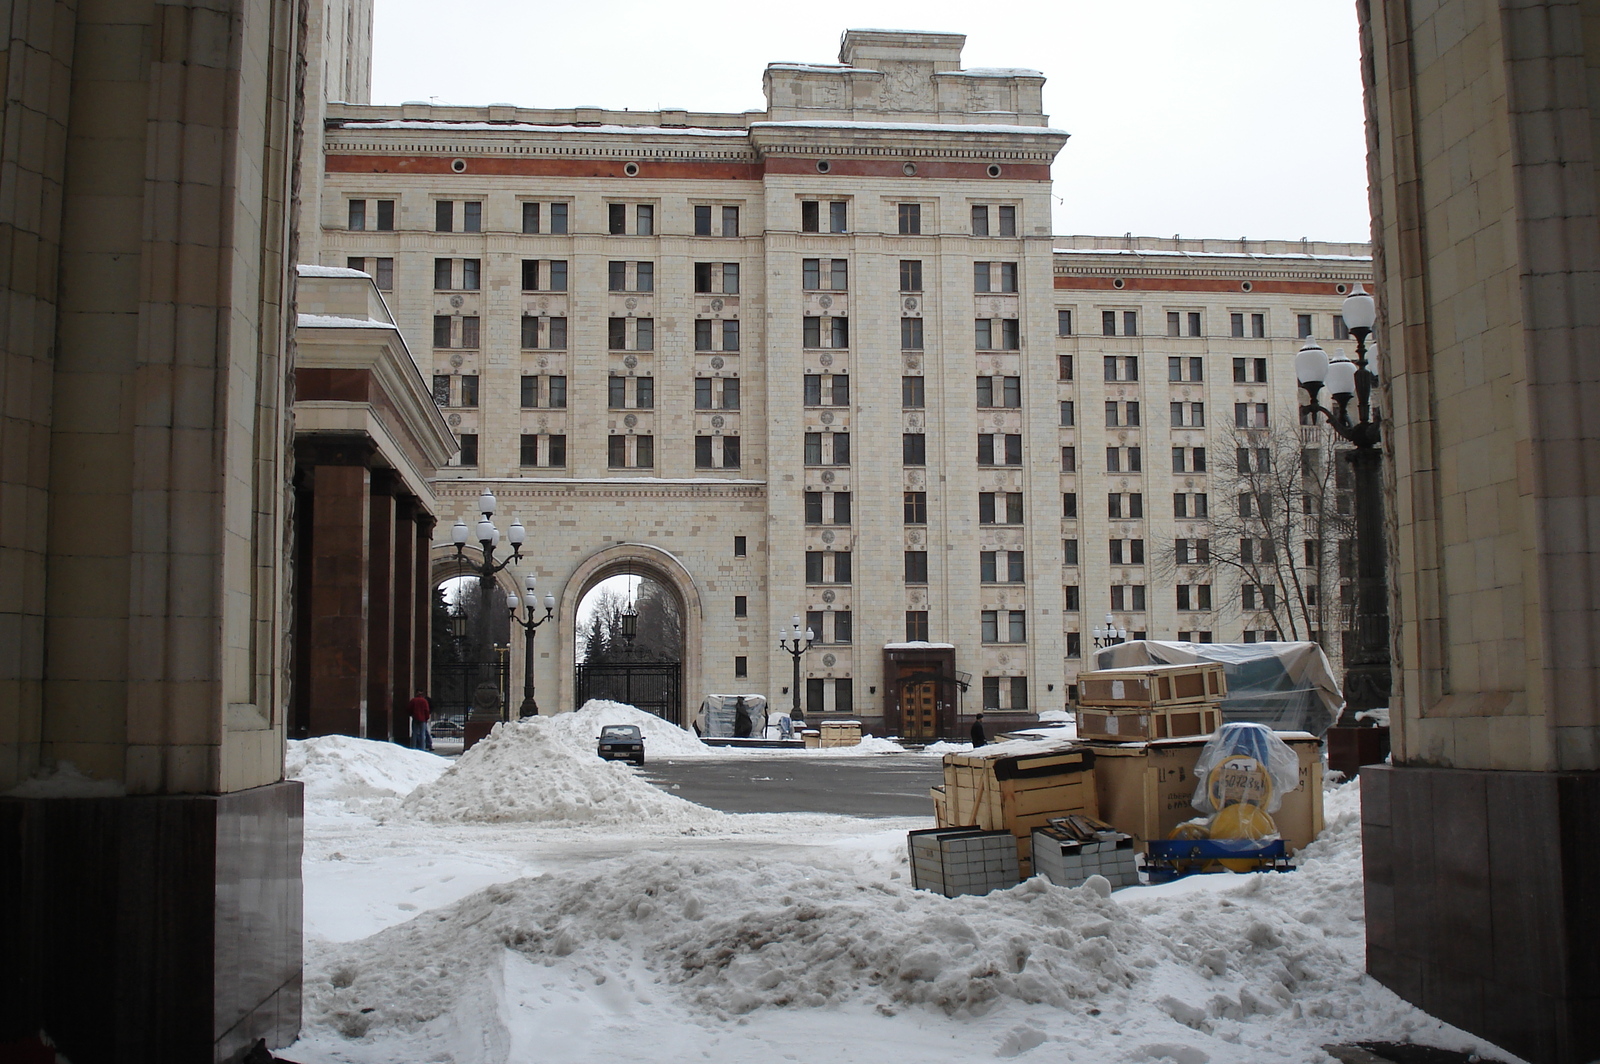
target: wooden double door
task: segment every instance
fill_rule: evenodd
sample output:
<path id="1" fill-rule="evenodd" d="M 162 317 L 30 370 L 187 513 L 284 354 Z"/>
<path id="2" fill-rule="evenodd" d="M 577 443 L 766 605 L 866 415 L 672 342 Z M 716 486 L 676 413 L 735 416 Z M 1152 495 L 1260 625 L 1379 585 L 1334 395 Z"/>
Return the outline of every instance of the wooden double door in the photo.
<path id="1" fill-rule="evenodd" d="M 939 683 L 934 679 L 905 682 L 901 687 L 900 704 L 901 728 L 903 737 L 913 739 L 931 739 L 939 737 L 940 725 Z"/>

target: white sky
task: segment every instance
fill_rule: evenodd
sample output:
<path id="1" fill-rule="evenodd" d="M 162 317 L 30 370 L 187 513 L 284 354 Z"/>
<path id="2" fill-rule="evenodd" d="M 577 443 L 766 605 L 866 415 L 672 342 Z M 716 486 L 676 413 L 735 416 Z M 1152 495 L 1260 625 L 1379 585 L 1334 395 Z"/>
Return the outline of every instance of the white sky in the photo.
<path id="1" fill-rule="evenodd" d="M 984 6 L 933 0 L 918 4 L 857 0 L 842 11 L 719 0 L 605 0 L 558 5 L 512 0 L 458 0 L 446 6 L 422 0 L 377 0 L 373 102 L 390 104 L 415 99 L 467 106 L 502 101 L 525 106 L 741 111 L 762 108 L 761 74 L 768 61 L 837 62 L 840 32 L 851 27 L 899 27 L 967 33 L 963 66 L 1031 66 L 1047 74 L 1043 100 L 1053 125 L 1073 135 L 1055 164 L 1056 232 L 1341 240 L 1369 239 L 1357 31 L 1353 0 L 1035 0 Z"/>

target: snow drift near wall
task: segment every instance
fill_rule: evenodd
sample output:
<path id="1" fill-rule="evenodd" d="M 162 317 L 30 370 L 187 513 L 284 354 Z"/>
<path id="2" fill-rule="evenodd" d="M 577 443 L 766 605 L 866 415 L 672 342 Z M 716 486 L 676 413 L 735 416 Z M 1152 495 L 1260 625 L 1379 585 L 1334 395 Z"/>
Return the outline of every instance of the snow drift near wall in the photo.
<path id="1" fill-rule="evenodd" d="M 403 797 L 422 784 L 436 779 L 450 767 L 450 761 L 433 753 L 406 748 L 395 744 L 340 735 L 328 735 L 305 740 L 289 740 L 286 749 L 286 777 L 303 781 L 309 799 L 384 798 Z"/>

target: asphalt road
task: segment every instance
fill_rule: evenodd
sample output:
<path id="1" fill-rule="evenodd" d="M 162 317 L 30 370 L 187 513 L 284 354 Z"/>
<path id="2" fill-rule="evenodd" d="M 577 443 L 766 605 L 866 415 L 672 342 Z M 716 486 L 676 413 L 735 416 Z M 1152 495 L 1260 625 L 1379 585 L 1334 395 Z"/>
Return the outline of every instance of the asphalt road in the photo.
<path id="1" fill-rule="evenodd" d="M 818 755 L 788 756 L 779 754 L 721 759 L 647 760 L 642 774 L 653 783 L 685 799 L 726 812 L 815 812 L 870 817 L 932 816 L 929 788 L 942 782 L 942 759 L 914 754 L 858 755 L 837 758 Z"/>

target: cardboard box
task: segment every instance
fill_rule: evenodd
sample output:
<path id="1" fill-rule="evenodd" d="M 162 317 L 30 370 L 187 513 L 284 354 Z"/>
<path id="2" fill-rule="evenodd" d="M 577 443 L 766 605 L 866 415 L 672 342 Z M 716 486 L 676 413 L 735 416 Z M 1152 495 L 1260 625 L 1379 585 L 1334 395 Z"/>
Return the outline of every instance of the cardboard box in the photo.
<path id="1" fill-rule="evenodd" d="M 1079 706 L 1156 707 L 1221 701 L 1228 695 L 1223 665 L 1215 661 L 1178 665 L 1155 665 L 1080 672 L 1077 679 Z"/>
<path id="2" fill-rule="evenodd" d="M 1117 708 L 1080 705 L 1077 711 L 1077 734 L 1080 739 L 1101 739 L 1122 742 L 1183 737 L 1209 737 L 1222 726 L 1221 708 L 1215 702 L 1170 707 L 1146 708 Z"/>
<path id="3" fill-rule="evenodd" d="M 1016 839 L 1019 869 L 1023 879 L 1031 874 L 1031 837 L 1033 829 L 1046 826 L 1050 818 L 1073 813 L 1096 815 L 1097 802 L 1092 770 L 1095 754 L 1082 744 L 1059 743 L 1021 753 L 1004 745 L 945 755 L 943 798 L 935 794 L 935 813 L 941 826 L 975 825 L 985 829 L 1010 831 Z"/>
<path id="4" fill-rule="evenodd" d="M 1095 755 L 1094 779 L 1099 818 L 1133 836 L 1135 849 L 1144 853 L 1148 839 L 1164 839 L 1178 824 L 1201 815 L 1191 804 L 1197 784 L 1193 770 L 1207 739 L 1191 738 L 1120 744 L 1091 742 Z M 1291 854 L 1309 844 L 1324 828 L 1322 785 L 1323 773 L 1321 741 L 1306 732 L 1277 733 L 1298 755 L 1301 773 L 1296 789 L 1285 796 L 1273 818 Z"/>

